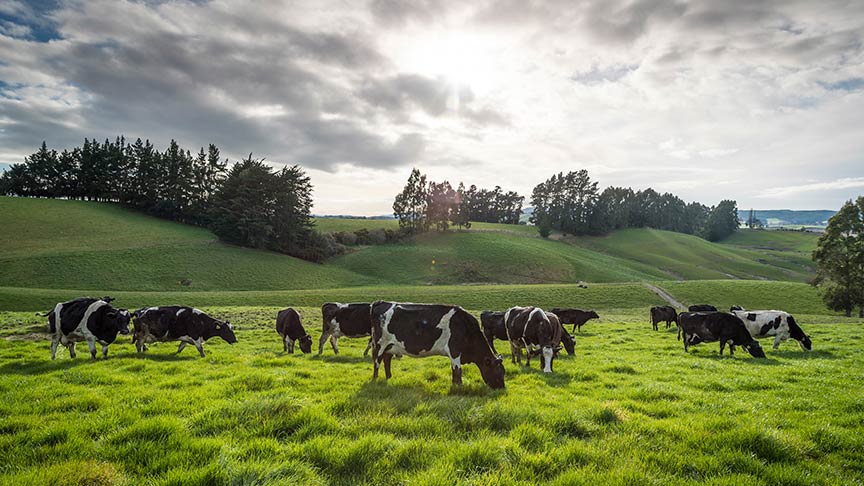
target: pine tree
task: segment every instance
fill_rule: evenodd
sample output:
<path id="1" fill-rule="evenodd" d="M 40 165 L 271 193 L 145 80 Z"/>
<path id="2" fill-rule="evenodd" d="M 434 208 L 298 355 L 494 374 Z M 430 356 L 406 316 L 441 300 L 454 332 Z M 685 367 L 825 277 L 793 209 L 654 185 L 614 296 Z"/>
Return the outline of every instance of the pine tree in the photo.
<path id="1" fill-rule="evenodd" d="M 864 195 L 855 201 L 847 201 L 829 221 L 824 234 L 818 240 L 817 247 L 812 256 L 817 265 L 817 277 L 813 283 L 822 290 L 822 296 L 827 306 L 833 310 L 844 311 L 848 317 L 856 305 L 859 309 L 859 316 L 864 317 Z"/>

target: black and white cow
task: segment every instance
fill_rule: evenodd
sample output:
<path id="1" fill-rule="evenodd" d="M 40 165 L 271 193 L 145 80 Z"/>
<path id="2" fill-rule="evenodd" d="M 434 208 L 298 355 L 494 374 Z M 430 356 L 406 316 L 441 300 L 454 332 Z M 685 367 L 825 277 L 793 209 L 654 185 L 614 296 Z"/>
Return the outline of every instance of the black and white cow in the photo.
<path id="1" fill-rule="evenodd" d="M 323 353 L 324 345 L 329 337 L 331 345 L 335 354 L 339 354 L 337 342 L 340 337 L 357 338 L 371 336 L 371 324 L 370 315 L 371 303 L 353 303 L 349 304 L 335 303 L 325 303 L 322 307 L 322 317 L 323 325 L 322 334 L 319 340 L 319 356 Z M 368 353 L 372 345 L 371 338 L 364 352 L 364 358 Z"/>
<path id="2" fill-rule="evenodd" d="M 753 338 L 775 337 L 773 347 L 776 351 L 779 347 L 780 343 L 790 338 L 795 339 L 803 350 L 812 351 L 812 344 L 811 340 L 798 325 L 793 316 L 784 311 L 770 310 L 747 311 L 739 306 L 733 306 L 732 313 L 742 320 Z"/>
<path id="3" fill-rule="evenodd" d="M 715 306 L 708 304 L 696 304 L 688 307 L 688 312 L 716 312 L 719 310 Z"/>
<path id="4" fill-rule="evenodd" d="M 391 363 L 393 355 L 405 355 L 420 357 L 436 355 L 445 356 L 451 360 L 452 380 L 453 385 L 462 385 L 462 367 L 471 362 L 478 366 L 483 380 L 490 388 L 497 389 L 504 388 L 504 369 L 501 357 L 494 354 L 485 338 L 475 317 L 458 306 L 430 304 L 420 304 L 385 302 L 377 302 L 371 305 L 372 337 L 372 353 L 374 365 L 373 379 L 377 378 L 380 364 L 384 364 L 386 379 L 391 377 Z"/>
<path id="5" fill-rule="evenodd" d="M 653 330 L 658 331 L 658 322 L 666 322 L 666 328 L 668 329 L 673 321 L 677 323 L 678 315 L 676 309 L 670 306 L 653 306 L 650 310 L 651 321 Z"/>
<path id="6" fill-rule="evenodd" d="M 521 363 L 521 349 L 526 348 L 526 366 L 530 366 L 530 359 L 533 354 L 540 353 L 540 365 L 543 372 L 551 373 L 556 349 L 561 339 L 561 331 L 563 327 L 556 315 L 536 307 L 512 307 L 505 312 L 504 319 L 509 341 L 511 346 L 512 359 L 514 363 Z"/>
<path id="7" fill-rule="evenodd" d="M 46 315 L 49 319 L 48 330 L 52 334 L 51 355 L 52 360 L 56 358 L 57 347 L 61 344 L 67 348 L 72 358 L 76 358 L 75 343 L 82 340 L 87 342 L 92 359 L 96 359 L 96 343 L 101 344 L 103 358 L 107 358 L 109 345 L 115 341 L 118 334 L 129 334 L 129 328 L 130 312 L 125 309 L 115 309 L 109 304 L 110 298 L 99 299 L 87 297 L 82 297 L 58 304 Z"/>
<path id="8" fill-rule="evenodd" d="M 283 344 L 283 350 L 293 354 L 294 350 L 294 342 L 298 341 L 301 351 L 305 354 L 310 353 L 312 349 L 312 338 L 306 332 L 302 324 L 299 312 L 292 308 L 287 308 L 282 310 L 277 314 L 276 325 L 276 329 L 278 333 L 282 338 Z"/>
<path id="9" fill-rule="evenodd" d="M 567 324 L 573 324 L 573 332 L 577 331 L 581 332 L 581 327 L 591 319 L 599 319 L 599 315 L 595 311 L 591 310 L 587 311 L 573 308 L 554 308 L 550 311 L 557 316 L 562 325 Z"/>
<path id="10" fill-rule="evenodd" d="M 504 316 L 505 312 L 487 311 L 481 312 L 481 324 L 485 336 L 493 351 L 497 354 L 494 344 L 495 339 L 507 341 L 509 340 L 504 322 Z M 561 343 L 569 355 L 575 355 L 575 342 L 573 338 L 564 328 L 562 323 Z"/>
<path id="11" fill-rule="evenodd" d="M 678 317 L 678 325 L 683 336 L 685 353 L 689 350 L 689 346 L 705 342 L 720 341 L 720 354 L 722 355 L 726 343 L 730 343 L 730 355 L 734 353 L 734 345 L 743 346 L 753 357 L 764 358 L 765 354 L 759 343 L 753 339 L 743 322 L 733 314 L 721 312 L 681 312 Z"/>
<path id="12" fill-rule="evenodd" d="M 237 340 L 230 322 L 215 319 L 196 308 L 181 306 L 159 306 L 139 309 L 133 313 L 134 329 L 134 340 L 139 354 L 147 350 L 146 343 L 159 342 L 180 341 L 177 354 L 181 352 L 187 344 L 193 344 L 197 349 L 201 357 L 205 357 L 203 343 L 213 337 L 218 336 L 230 344 L 235 344 Z"/>

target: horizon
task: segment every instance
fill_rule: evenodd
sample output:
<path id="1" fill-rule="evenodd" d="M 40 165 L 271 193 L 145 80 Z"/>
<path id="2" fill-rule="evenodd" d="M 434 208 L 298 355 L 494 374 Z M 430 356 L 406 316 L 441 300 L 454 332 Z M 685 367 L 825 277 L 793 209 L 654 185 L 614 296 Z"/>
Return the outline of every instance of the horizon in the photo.
<path id="1" fill-rule="evenodd" d="M 0 159 L 0 166 L 21 162 L 44 141 L 58 150 L 79 145 L 85 138 L 142 137 L 164 150 L 171 138 L 190 151 L 214 142 L 233 163 L 251 152 L 276 167 L 297 164 L 305 168 L 314 186 L 315 214 L 386 215 L 414 166 L 434 180 L 513 190 L 529 199 L 532 188 L 555 173 L 586 169 L 598 185 L 654 189 L 708 205 L 733 198 L 740 208 L 777 207 L 805 210 L 816 207 L 836 208 L 864 191 L 864 131 L 859 122 L 864 106 L 864 4 L 789 2 L 779 6 L 768 2 L 684 3 L 668 0 L 629 2 L 554 2 L 525 5 L 499 0 L 456 6 L 441 2 L 298 3 L 187 2 L 55 1 L 7 2 L 0 6 Z"/>

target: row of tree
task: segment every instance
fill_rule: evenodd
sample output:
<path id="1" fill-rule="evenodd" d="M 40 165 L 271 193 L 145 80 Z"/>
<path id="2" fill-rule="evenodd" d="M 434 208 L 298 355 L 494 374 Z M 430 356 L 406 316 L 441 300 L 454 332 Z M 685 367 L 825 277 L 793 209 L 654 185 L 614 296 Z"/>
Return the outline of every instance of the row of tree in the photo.
<path id="1" fill-rule="evenodd" d="M 851 316 L 853 310 L 857 307 L 859 317 L 864 317 L 864 195 L 853 201 L 847 201 L 838 212 L 829 221 L 824 234 L 819 238 L 816 249 L 813 253 L 813 258 L 817 265 L 817 275 L 813 282 L 820 290 L 825 304 L 832 310 L 845 312 L 846 316 Z"/>
<path id="2" fill-rule="evenodd" d="M 581 235 L 604 234 L 614 230 L 637 227 L 647 227 L 701 236 L 712 241 L 723 239 L 738 228 L 736 201 L 724 200 L 714 207 L 708 207 L 697 202 L 686 203 L 678 197 L 670 193 L 659 193 L 651 189 L 637 191 L 622 187 L 608 187 L 600 193 L 597 182 L 592 181 L 586 170 L 556 174 L 536 186 L 532 192 L 531 201 L 533 212 L 531 219 L 542 236 L 546 237 L 554 230 L 567 234 Z"/>
<path id="3" fill-rule="evenodd" d="M 522 213 L 523 197 L 512 191 L 505 192 L 497 185 L 493 190 L 479 189 L 473 184 L 467 190 L 461 181 L 455 190 L 448 181 L 439 182 L 428 181 L 426 176 L 414 168 L 402 192 L 396 196 L 393 206 L 394 215 L 398 220 L 403 233 L 413 234 L 427 231 L 433 227 L 440 231 L 445 231 L 451 226 L 470 227 L 470 221 L 517 224 Z"/>
<path id="4" fill-rule="evenodd" d="M 122 137 L 100 143 L 85 139 L 82 146 L 60 152 L 49 150 L 44 142 L 39 150 L 19 164 L 14 164 L 0 176 L 0 193 L 13 196 L 79 199 L 116 202 L 159 217 L 209 227 L 223 241 L 244 246 L 274 250 L 318 262 L 338 250 L 328 239 L 314 231 L 311 215 L 312 185 L 302 169 L 296 166 L 276 170 L 251 156 L 227 169 L 227 160 L 221 159 L 219 149 L 213 144 L 194 155 L 172 140 L 165 152 L 160 152 L 148 141 L 137 140 L 130 144 Z"/>

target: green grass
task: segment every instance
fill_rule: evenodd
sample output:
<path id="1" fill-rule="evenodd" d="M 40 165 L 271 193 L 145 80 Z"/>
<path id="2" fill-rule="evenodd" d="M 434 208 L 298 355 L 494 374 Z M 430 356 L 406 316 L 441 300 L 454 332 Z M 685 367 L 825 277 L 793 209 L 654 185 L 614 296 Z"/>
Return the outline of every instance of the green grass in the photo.
<path id="1" fill-rule="evenodd" d="M 581 281 L 606 282 L 634 281 L 663 278 L 664 274 L 643 265 L 633 264 L 623 259 L 560 242 L 527 237 L 511 233 L 492 231 L 476 232 L 452 232 L 444 234 L 432 233 L 419 236 L 406 243 L 370 247 L 333 259 L 332 264 L 353 272 L 400 284 L 449 284 L 465 282 L 515 283 L 561 283 Z"/>
<path id="2" fill-rule="evenodd" d="M 48 343 L 36 335 L 45 325 L 30 313 L 4 314 L 0 322 L 21 321 L 0 327 L 0 452 L 0 483 L 69 485 L 394 484 L 594 484 L 619 485 L 860 484 L 864 479 L 864 401 L 857 373 L 863 366 L 861 321 L 842 318 L 806 316 L 803 326 L 813 339 L 815 352 L 805 354 L 791 341 L 759 361 L 741 353 L 719 357 L 716 343 L 696 346 L 686 355 L 673 330 L 652 332 L 642 313 L 613 315 L 588 325 L 577 338 L 577 356 L 557 359 L 553 376 L 505 362 L 507 389 L 496 393 L 483 386 L 476 366 L 466 366 L 464 387 L 451 389 L 449 363 L 442 357 L 394 359 L 392 380 L 371 382 L 371 364 L 361 357 L 364 340 L 341 340 L 341 356 L 284 355 L 272 325 L 277 308 L 215 307 L 204 310 L 239 323 L 237 346 L 213 340 L 206 345 L 208 356 L 200 360 L 191 349 L 174 357 L 175 343 L 155 344 L 144 357 L 137 357 L 127 336 L 112 347 L 109 361 L 70 360 L 64 350 L 54 363 L 48 359 Z M 316 338 L 320 330 L 319 310 L 302 307 L 303 322 Z"/>
<path id="3" fill-rule="evenodd" d="M 133 290 L 267 290 L 340 287 L 381 283 L 378 279 L 363 276 L 332 266 L 315 264 L 276 253 L 235 247 L 218 243 L 210 231 L 142 215 L 113 205 L 75 201 L 0 197 L 0 271 L 0 285 L 13 287 Z M 191 286 L 180 285 L 183 280 L 191 281 Z"/>
<path id="4" fill-rule="evenodd" d="M 639 263 L 663 273 L 666 278 L 689 280 L 712 279 L 759 279 L 804 281 L 813 276 L 813 264 L 808 257 L 803 257 L 799 252 L 769 251 L 757 251 L 730 245 L 715 244 L 694 236 L 652 229 L 626 229 L 601 237 L 590 237 L 568 238 L 567 241 L 579 246 L 630 261 Z"/>
<path id="5" fill-rule="evenodd" d="M 665 302 L 640 284 L 623 283 L 619 284 L 589 284 L 586 289 L 573 285 L 397 286 L 279 291 L 152 292 L 104 291 L 117 299 L 116 305 L 131 308 L 179 303 L 197 306 L 301 306 L 318 307 L 326 301 L 352 302 L 369 302 L 377 300 L 391 300 L 409 302 L 450 303 L 471 309 L 502 310 L 514 305 L 538 305 L 544 307 L 578 307 L 608 310 L 641 308 Z M 0 310 L 19 311 L 36 311 L 51 309 L 56 303 L 93 292 L 78 290 L 44 289 L 29 289 L 0 287 Z"/>
<path id="6" fill-rule="evenodd" d="M 815 233 L 795 231 L 765 230 L 756 230 L 740 229 L 731 236 L 721 241 L 722 244 L 738 246 L 753 249 L 763 249 L 770 250 L 803 252 L 808 254 L 815 250 L 818 239 L 820 235 Z"/>
<path id="7" fill-rule="evenodd" d="M 707 303 L 717 306 L 720 310 L 727 310 L 733 305 L 740 305 L 747 309 L 757 310 L 776 309 L 783 310 L 793 313 L 820 314 L 829 314 L 817 291 L 810 285 L 792 282 L 746 281 L 722 280 L 724 281 L 713 281 L 662 282 L 657 284 L 684 305 Z"/>

